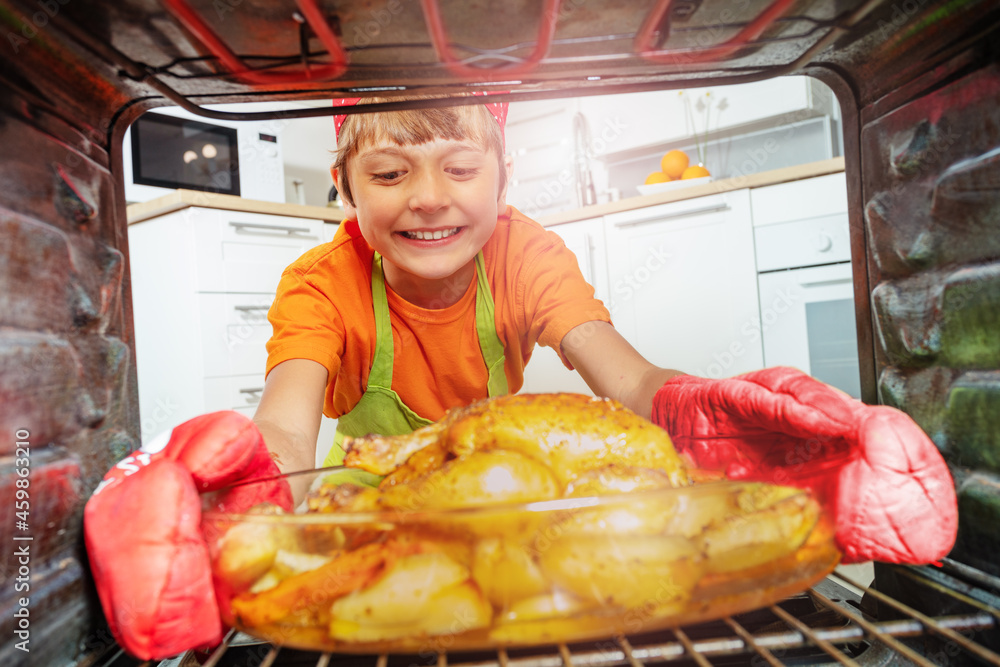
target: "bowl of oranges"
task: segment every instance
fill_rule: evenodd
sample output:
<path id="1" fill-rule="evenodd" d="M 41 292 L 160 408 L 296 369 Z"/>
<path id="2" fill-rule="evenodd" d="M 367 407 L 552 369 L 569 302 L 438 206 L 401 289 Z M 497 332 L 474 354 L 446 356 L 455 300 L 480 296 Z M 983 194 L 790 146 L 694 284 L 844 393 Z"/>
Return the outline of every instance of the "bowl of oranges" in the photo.
<path id="1" fill-rule="evenodd" d="M 636 186 L 641 195 L 654 194 L 681 187 L 685 187 L 710 182 L 712 178 L 710 172 L 701 164 L 692 165 L 687 154 L 680 150 L 670 150 L 662 156 L 660 163 L 660 170 L 652 172 L 646 177 L 644 184 Z"/>

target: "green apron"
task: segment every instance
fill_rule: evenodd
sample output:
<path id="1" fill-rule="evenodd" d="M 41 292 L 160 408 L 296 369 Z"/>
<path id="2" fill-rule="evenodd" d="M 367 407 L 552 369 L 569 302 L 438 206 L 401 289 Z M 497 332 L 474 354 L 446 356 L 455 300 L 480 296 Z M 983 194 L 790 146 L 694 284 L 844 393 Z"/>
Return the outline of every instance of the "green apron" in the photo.
<path id="1" fill-rule="evenodd" d="M 359 437 L 373 433 L 384 435 L 404 435 L 433 422 L 420 416 L 404 404 L 396 392 L 391 389 L 394 354 L 388 303 L 380 253 L 376 252 L 373 258 L 371 285 L 376 325 L 376 347 L 365 393 L 353 410 L 339 418 L 334 443 L 324 462 L 324 466 L 341 465 L 345 453 L 341 444 L 345 436 Z M 482 355 L 488 369 L 488 395 L 492 397 L 508 394 L 503 346 L 496 332 L 494 303 L 486 275 L 482 252 L 475 257 L 477 279 L 476 306 L 476 327 Z M 368 484 L 377 484 L 381 477 L 356 470 L 352 472 L 370 476 Z"/>

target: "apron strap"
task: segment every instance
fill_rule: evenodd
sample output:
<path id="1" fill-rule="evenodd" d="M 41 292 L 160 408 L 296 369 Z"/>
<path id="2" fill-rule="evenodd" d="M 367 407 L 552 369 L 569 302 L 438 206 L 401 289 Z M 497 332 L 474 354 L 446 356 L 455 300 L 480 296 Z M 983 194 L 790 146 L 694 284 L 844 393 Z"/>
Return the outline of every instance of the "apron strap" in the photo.
<path id="1" fill-rule="evenodd" d="M 488 396 L 493 397 L 509 394 L 505 370 L 505 358 L 504 349 L 496 331 L 495 318 L 495 305 L 487 278 L 483 254 L 481 250 L 475 257 L 477 280 L 476 309 L 476 325 L 479 342 L 483 358 L 488 370 Z"/>
<path id="2" fill-rule="evenodd" d="M 369 373 L 368 386 L 389 389 L 391 386 L 393 370 L 393 342 L 388 302 L 386 296 L 385 280 L 382 264 L 382 256 L 376 251 L 373 256 L 371 286 L 376 324 L 376 345 L 373 363 Z"/>
<path id="3" fill-rule="evenodd" d="M 375 252 L 372 265 L 372 290 L 376 329 L 376 349 L 365 392 L 357 405 L 349 412 L 339 418 L 334 444 L 323 465 L 341 464 L 344 454 L 341 444 L 345 435 L 360 437 L 376 429 L 384 435 L 396 435 L 408 433 L 431 422 L 412 411 L 391 388 L 394 352 L 390 317 L 381 255 Z M 476 326 L 481 352 L 488 371 L 488 396 L 493 397 L 507 394 L 509 390 L 506 378 L 504 349 L 495 329 L 495 305 L 486 275 L 482 251 L 475 258 L 477 278 L 476 311 Z"/>

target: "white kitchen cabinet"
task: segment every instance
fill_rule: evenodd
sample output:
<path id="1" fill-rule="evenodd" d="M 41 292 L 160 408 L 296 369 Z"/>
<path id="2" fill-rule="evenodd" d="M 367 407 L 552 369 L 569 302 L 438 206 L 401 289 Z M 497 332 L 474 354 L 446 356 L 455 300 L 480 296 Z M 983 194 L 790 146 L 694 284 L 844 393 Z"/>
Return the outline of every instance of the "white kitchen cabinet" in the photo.
<path id="1" fill-rule="evenodd" d="M 594 139 L 592 147 L 595 156 L 607 156 L 638 148 L 656 146 L 689 138 L 695 134 L 727 132 L 742 129 L 758 129 L 761 123 L 777 125 L 800 121 L 832 112 L 832 98 L 826 88 L 806 76 L 787 76 L 748 84 L 684 90 L 683 97 L 678 90 L 658 91 L 610 96 L 594 96 L 579 99 L 580 108 L 588 119 Z M 704 114 L 693 110 L 693 119 L 686 109 L 685 97 L 694 105 L 698 97 L 703 97 L 711 92 L 712 107 L 707 129 Z M 717 105 L 725 97 L 726 109 L 719 113 Z"/>
<path id="2" fill-rule="evenodd" d="M 507 201 L 531 218 L 542 211 L 569 210 L 577 205 L 576 187 L 573 175 L 572 119 L 577 107 L 576 101 L 571 98 L 518 103 L 508 117 L 505 133 L 506 150 L 513 158 L 513 176 L 508 184 Z"/>
<path id="3" fill-rule="evenodd" d="M 759 316 L 759 308 L 749 191 L 744 189 L 617 213 L 605 217 L 610 294 L 609 304 L 616 327 L 646 359 L 657 365 L 707 377 L 726 377 L 763 367 L 763 355 L 760 340 L 752 326 Z"/>
<path id="4" fill-rule="evenodd" d="M 583 276 L 595 289 L 596 297 L 607 303 L 608 293 L 608 281 L 604 218 L 595 218 L 552 226 L 547 229 L 559 235 L 576 256 Z M 534 350 L 532 357 L 525 370 L 522 393 L 564 392 L 593 393 L 579 374 L 566 368 L 555 351 L 551 348 L 539 346 Z"/>
<path id="5" fill-rule="evenodd" d="M 230 408 L 252 416 L 263 389 L 266 355 L 265 344 L 272 332 L 266 317 L 283 269 L 307 250 L 327 240 L 334 226 L 317 219 L 198 207 L 189 207 L 129 225 L 129 247 L 142 439 L 147 440 L 196 415 Z M 336 422 L 325 418 L 319 447 L 328 448 Z"/>
<path id="6" fill-rule="evenodd" d="M 594 155 L 600 157 L 636 148 L 679 139 L 691 135 L 686 119 L 683 102 L 676 90 L 668 90 L 605 96 L 596 96 L 579 99 L 580 109 L 587 118 L 593 139 L 591 147 Z"/>

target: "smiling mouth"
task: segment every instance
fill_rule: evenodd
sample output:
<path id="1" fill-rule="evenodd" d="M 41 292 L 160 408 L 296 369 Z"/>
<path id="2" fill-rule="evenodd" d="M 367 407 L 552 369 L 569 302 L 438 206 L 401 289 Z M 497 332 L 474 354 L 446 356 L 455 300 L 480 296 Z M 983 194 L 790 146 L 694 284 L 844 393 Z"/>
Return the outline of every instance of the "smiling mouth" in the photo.
<path id="1" fill-rule="evenodd" d="M 459 227 L 429 231 L 404 231 L 398 232 L 407 239 L 427 241 L 447 238 L 456 234 L 463 228 Z"/>

